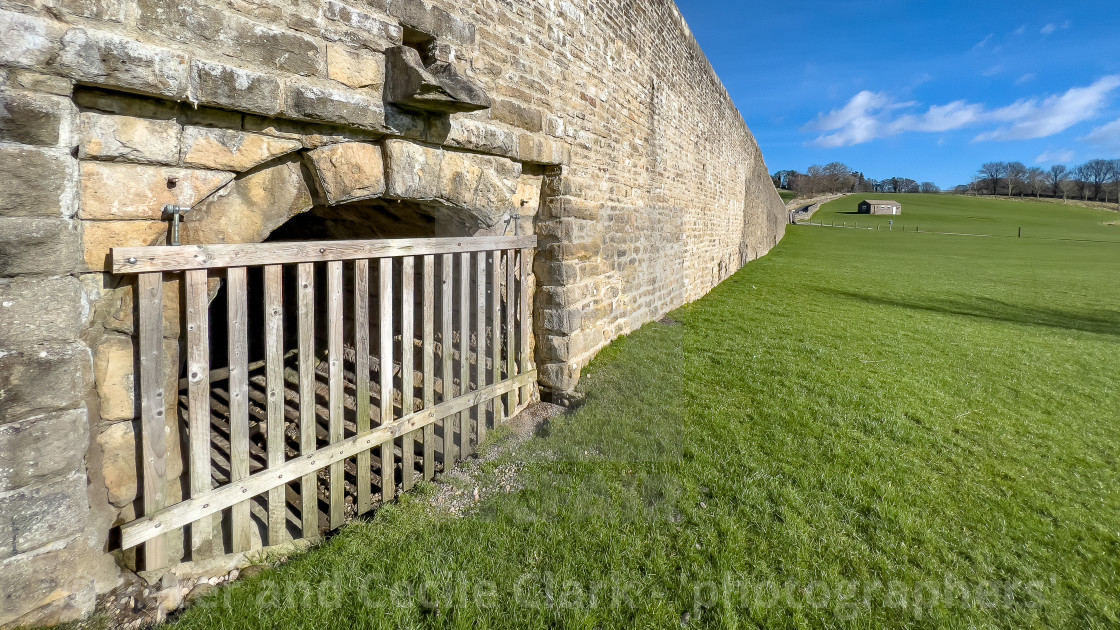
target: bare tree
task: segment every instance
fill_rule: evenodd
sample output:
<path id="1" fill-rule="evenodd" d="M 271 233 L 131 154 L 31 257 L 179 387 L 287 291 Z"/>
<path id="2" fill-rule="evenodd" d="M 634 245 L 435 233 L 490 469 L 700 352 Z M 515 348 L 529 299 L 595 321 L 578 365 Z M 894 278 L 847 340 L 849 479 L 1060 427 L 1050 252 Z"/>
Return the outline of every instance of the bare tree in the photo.
<path id="1" fill-rule="evenodd" d="M 1011 162 L 1007 164 L 1005 175 L 1008 186 L 1008 197 L 1013 196 L 1014 190 L 1022 185 L 1027 174 L 1027 168 L 1022 162 Z"/>
<path id="2" fill-rule="evenodd" d="M 1066 165 L 1056 164 L 1051 167 L 1047 173 L 1048 182 L 1051 188 L 1053 196 L 1057 199 L 1060 189 L 1064 191 L 1062 184 L 1070 174 L 1070 170 Z"/>
<path id="3" fill-rule="evenodd" d="M 989 162 L 983 164 L 979 172 L 979 178 L 987 183 L 987 189 L 989 189 L 993 195 L 998 194 L 999 181 L 1006 177 L 1007 169 L 1007 164 L 1002 162 Z"/>
<path id="4" fill-rule="evenodd" d="M 932 182 L 922 182 L 920 185 L 920 190 L 922 193 L 933 194 L 940 193 L 942 189 Z"/>
<path id="5" fill-rule="evenodd" d="M 1041 191 L 1045 184 L 1047 179 L 1047 173 L 1040 168 L 1036 167 L 1032 167 L 1027 170 L 1026 179 L 1028 191 L 1036 196 L 1036 199 L 1040 197 Z"/>
<path id="6" fill-rule="evenodd" d="M 1120 212 L 1120 159 L 1112 160 L 1111 182 L 1116 193 L 1117 197 L 1117 207 Z"/>
<path id="7" fill-rule="evenodd" d="M 1111 179 L 1112 162 L 1108 160 L 1098 159 L 1094 159 L 1081 166 L 1079 169 L 1082 172 L 1084 180 L 1088 183 L 1092 190 L 1094 200 L 1100 201 L 1101 193 L 1105 186 Z"/>

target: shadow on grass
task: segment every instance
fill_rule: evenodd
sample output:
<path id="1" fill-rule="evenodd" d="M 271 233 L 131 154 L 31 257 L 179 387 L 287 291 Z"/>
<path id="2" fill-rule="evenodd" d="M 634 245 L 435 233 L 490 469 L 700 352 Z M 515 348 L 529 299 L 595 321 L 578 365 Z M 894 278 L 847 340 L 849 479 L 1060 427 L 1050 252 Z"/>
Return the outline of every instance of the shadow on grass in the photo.
<path id="1" fill-rule="evenodd" d="M 818 288 L 821 292 L 883 306 L 890 306 L 971 317 L 1016 324 L 1040 326 L 1064 330 L 1072 330 L 1120 337 L 1120 311 L 1104 309 L 1072 309 L 1016 304 L 997 299 L 978 296 L 965 296 L 909 300 L 824 288 Z"/>

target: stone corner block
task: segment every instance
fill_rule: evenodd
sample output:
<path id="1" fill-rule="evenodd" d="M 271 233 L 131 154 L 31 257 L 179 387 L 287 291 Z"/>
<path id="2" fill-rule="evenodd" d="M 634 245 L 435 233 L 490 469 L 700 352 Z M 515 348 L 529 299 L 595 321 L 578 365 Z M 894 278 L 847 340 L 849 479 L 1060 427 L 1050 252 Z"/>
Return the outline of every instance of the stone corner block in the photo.
<path id="1" fill-rule="evenodd" d="M 94 221 L 117 220 L 136 220 L 161 221 L 163 205 L 170 204 L 192 207 L 231 181 L 235 177 L 231 172 L 179 168 L 162 166 L 88 161 L 81 164 L 81 200 L 80 218 Z"/>
<path id="2" fill-rule="evenodd" d="M 327 82 L 293 77 L 285 82 L 285 95 L 282 112 L 286 116 L 296 119 L 323 122 L 376 131 L 385 131 L 385 108 L 379 95 L 371 95 L 367 91 L 355 90 Z"/>

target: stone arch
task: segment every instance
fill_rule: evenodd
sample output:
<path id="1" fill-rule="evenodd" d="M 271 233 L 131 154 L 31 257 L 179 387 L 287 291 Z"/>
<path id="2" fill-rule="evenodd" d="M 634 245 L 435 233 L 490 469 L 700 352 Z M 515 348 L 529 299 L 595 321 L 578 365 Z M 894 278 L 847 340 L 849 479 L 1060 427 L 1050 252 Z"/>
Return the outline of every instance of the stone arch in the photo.
<path id="1" fill-rule="evenodd" d="M 316 240 L 489 235 L 532 233 L 544 175 L 508 158 L 457 151 L 401 140 L 377 142 L 344 142 L 285 155 L 246 171 L 198 204 L 185 216 L 181 238 L 185 244 L 253 243 L 268 240 Z"/>

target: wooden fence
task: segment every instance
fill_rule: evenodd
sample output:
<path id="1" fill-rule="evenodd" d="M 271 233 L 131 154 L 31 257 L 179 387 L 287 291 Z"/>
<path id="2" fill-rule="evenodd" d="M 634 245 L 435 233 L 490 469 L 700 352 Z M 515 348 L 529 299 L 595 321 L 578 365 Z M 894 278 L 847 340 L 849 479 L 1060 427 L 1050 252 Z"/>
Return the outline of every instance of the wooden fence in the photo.
<path id="1" fill-rule="evenodd" d="M 187 526 L 185 545 L 192 558 L 253 548 L 252 527 L 264 532 L 256 544 L 275 545 L 294 538 L 313 538 L 394 497 L 398 484 L 405 490 L 470 455 L 490 427 L 527 405 L 536 374 L 529 361 L 530 325 L 528 283 L 535 236 L 521 237 L 281 243 L 113 249 L 113 270 L 120 274 L 136 274 L 142 445 L 142 517 L 121 526 L 121 547 L 127 549 L 144 544 L 144 564 L 150 569 L 167 565 L 166 534 Z M 164 355 L 165 280 L 180 278 L 186 365 Z M 187 437 L 181 442 L 188 490 L 180 502 L 168 501 L 167 410 L 178 414 Z M 164 392 L 170 372 L 179 373 L 185 367 L 179 392 Z"/>

